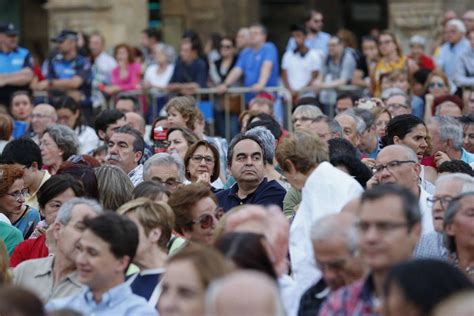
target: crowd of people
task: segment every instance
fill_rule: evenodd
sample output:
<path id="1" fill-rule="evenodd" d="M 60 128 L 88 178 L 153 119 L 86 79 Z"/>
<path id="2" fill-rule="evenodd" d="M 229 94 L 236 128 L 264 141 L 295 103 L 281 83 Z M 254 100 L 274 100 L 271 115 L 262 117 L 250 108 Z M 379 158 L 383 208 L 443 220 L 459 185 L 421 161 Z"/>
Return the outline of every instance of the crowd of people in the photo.
<path id="1" fill-rule="evenodd" d="M 104 38 L 100 33 L 85 34 L 65 29 L 52 40 L 58 44 L 40 68 L 25 48 L 17 46 L 17 30 L 11 22 L 0 25 L 0 103 L 4 105 L 0 120 L 0 315 L 289 315 L 453 315 L 468 315 L 474 308 L 474 11 L 467 11 L 460 20 L 453 11 L 445 11 L 440 38 L 432 39 L 432 52 L 427 39 L 415 34 L 409 41 L 410 53 L 405 55 L 393 34 L 385 31 L 362 37 L 360 52 L 354 34 L 344 29 L 333 35 L 323 32 L 323 13 L 312 10 L 302 25 L 295 24 L 280 66 L 276 46 L 266 40 L 267 29 L 259 23 L 240 30 L 235 38 L 213 34 L 204 48 L 196 32 L 184 32 L 178 57 L 153 28 L 143 30 L 143 50 L 121 43 L 114 48 L 114 58 L 106 53 Z M 246 86 L 253 92 L 243 96 L 247 108 L 241 112 L 239 99 L 230 120 L 238 129 L 230 140 L 210 132 L 198 100 L 192 96 L 198 88 L 209 86 L 224 95 L 229 87 Z M 274 110 L 280 96 L 264 91 L 280 84 L 290 91 L 295 102 L 289 127 L 280 124 Z M 160 115 L 154 117 L 144 97 L 122 93 L 152 87 L 167 92 Z M 109 98 L 114 108 L 94 107 Z M 223 104 L 213 106 L 216 112 L 222 111 Z"/>

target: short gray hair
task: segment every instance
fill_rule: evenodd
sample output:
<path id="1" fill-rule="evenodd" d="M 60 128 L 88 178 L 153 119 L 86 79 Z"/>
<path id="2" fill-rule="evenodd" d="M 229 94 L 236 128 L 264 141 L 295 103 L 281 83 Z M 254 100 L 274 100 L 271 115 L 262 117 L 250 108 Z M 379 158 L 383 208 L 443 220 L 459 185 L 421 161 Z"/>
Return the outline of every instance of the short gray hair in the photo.
<path id="1" fill-rule="evenodd" d="M 63 225 L 67 225 L 72 217 L 72 211 L 74 207 L 80 205 L 84 205 L 90 208 L 94 212 L 98 215 L 103 213 L 103 209 L 99 203 L 95 200 L 82 197 L 76 197 L 66 202 L 61 206 L 59 210 L 55 221 Z"/>
<path id="2" fill-rule="evenodd" d="M 370 111 L 366 109 L 358 108 L 352 108 L 347 110 L 347 111 L 353 113 L 357 116 L 361 118 L 364 122 L 366 126 L 366 129 L 368 129 L 372 127 L 375 122 L 375 115 Z"/>
<path id="3" fill-rule="evenodd" d="M 453 223 L 454 219 L 460 208 L 462 199 L 465 197 L 474 195 L 473 187 L 472 184 L 467 184 L 467 188 L 465 190 L 465 185 L 463 185 L 462 194 L 458 196 L 449 203 L 447 208 L 444 214 L 444 232 L 443 234 L 445 247 L 452 253 L 456 253 L 456 248 L 455 239 L 453 236 L 449 236 L 446 232 L 446 228 Z M 469 189 L 469 191 L 466 190 Z"/>
<path id="4" fill-rule="evenodd" d="M 328 126 L 332 134 L 332 135 L 339 134 L 339 137 L 342 137 L 343 133 L 343 130 L 339 123 L 336 120 L 325 115 L 321 115 L 314 120 L 314 123 L 325 122 Z"/>
<path id="5" fill-rule="evenodd" d="M 155 52 L 159 51 L 163 52 L 167 59 L 168 59 L 168 63 L 172 64 L 176 61 L 175 60 L 176 55 L 174 49 L 170 46 L 163 43 L 159 43 L 154 46 Z"/>
<path id="6" fill-rule="evenodd" d="M 297 107 L 296 108 L 293 113 L 292 116 L 294 116 L 298 114 L 301 114 L 310 118 L 316 118 L 324 114 L 322 112 L 317 106 L 313 105 L 301 105 Z"/>
<path id="7" fill-rule="evenodd" d="M 466 28 L 463 22 L 459 19 L 453 19 L 448 21 L 447 26 L 453 26 L 460 32 L 464 34 L 466 33 Z"/>
<path id="8" fill-rule="evenodd" d="M 244 134 L 247 135 L 252 135 L 260 139 L 262 146 L 263 144 L 263 149 L 266 153 L 265 156 L 266 154 L 267 163 L 273 165 L 273 161 L 275 153 L 275 146 L 276 142 L 275 138 L 271 132 L 266 128 L 262 126 L 258 126 L 249 130 Z"/>
<path id="9" fill-rule="evenodd" d="M 431 119 L 438 124 L 440 139 L 444 141 L 450 139 L 453 143 L 453 148 L 457 150 L 462 150 L 463 142 L 463 132 L 461 123 L 454 118 L 446 116 L 435 116 Z"/>
<path id="10" fill-rule="evenodd" d="M 382 99 L 384 103 L 390 98 L 394 96 L 402 96 L 405 98 L 405 102 L 407 106 L 411 108 L 410 98 L 404 91 L 399 88 L 393 87 L 395 88 L 390 88 L 383 91 L 382 94 L 381 99 Z"/>
<path id="11" fill-rule="evenodd" d="M 171 165 L 176 165 L 178 169 L 179 182 L 180 180 L 181 184 L 185 179 L 185 172 L 184 163 L 180 157 L 176 153 L 171 154 L 167 153 L 158 153 L 149 158 L 145 163 L 143 169 L 143 179 L 148 180 L 152 179 L 149 173 L 152 166 Z"/>
<path id="12" fill-rule="evenodd" d="M 356 129 L 358 134 L 362 134 L 366 129 L 367 128 L 366 124 L 363 119 L 359 116 L 353 111 L 350 110 L 352 109 L 348 109 L 338 114 L 336 117 L 344 116 L 349 116 L 353 118 L 355 120 L 356 124 Z"/>
<path id="13" fill-rule="evenodd" d="M 63 152 L 62 158 L 65 162 L 69 157 L 78 153 L 79 143 L 78 138 L 76 134 L 72 129 L 67 126 L 58 124 L 52 124 L 47 126 L 45 130 L 43 135 L 47 133 L 54 141 L 60 150 L 61 149 Z"/>
<path id="14" fill-rule="evenodd" d="M 357 254 L 359 247 L 359 234 L 356 225 L 355 217 L 352 225 L 347 226 L 345 221 L 341 223 L 337 217 L 337 216 L 341 214 L 332 214 L 323 217 L 317 220 L 313 225 L 311 229 L 311 241 L 321 241 L 323 242 L 335 238 L 340 238 L 344 239 L 347 249 L 353 256 Z"/>
<path id="15" fill-rule="evenodd" d="M 457 181 L 462 183 L 463 187 L 468 184 L 470 185 L 474 185 L 474 177 L 468 175 L 463 173 L 457 173 L 445 174 L 436 179 L 435 186 L 436 186 L 444 182 L 453 181 Z"/>

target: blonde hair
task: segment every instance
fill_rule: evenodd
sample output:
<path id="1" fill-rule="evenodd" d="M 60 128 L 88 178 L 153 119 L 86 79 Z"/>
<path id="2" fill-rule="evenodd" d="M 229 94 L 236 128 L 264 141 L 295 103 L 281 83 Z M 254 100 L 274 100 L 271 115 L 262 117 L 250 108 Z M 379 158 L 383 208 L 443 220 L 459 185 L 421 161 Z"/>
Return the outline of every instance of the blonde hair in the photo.
<path id="1" fill-rule="evenodd" d="M 118 167 L 110 165 L 104 165 L 94 169 L 95 174 L 97 178 L 100 201 L 104 209 L 116 211 L 123 204 L 131 200 L 134 187 L 130 179 L 122 169 Z"/>
<path id="2" fill-rule="evenodd" d="M 171 208 L 166 203 L 160 202 L 156 202 L 144 197 L 140 197 L 124 204 L 117 211 L 118 214 L 123 215 L 134 213 L 143 228 L 146 236 L 148 236 L 152 229 L 159 228 L 161 231 L 161 235 L 158 241 L 158 245 L 161 249 L 166 251 L 174 226 L 175 216 Z"/>
<path id="3" fill-rule="evenodd" d="M 198 113 L 198 109 L 196 107 L 196 102 L 195 98 L 188 96 L 179 96 L 171 99 L 165 106 L 165 110 L 168 114 L 171 108 L 172 108 L 179 112 L 183 118 L 186 122 L 186 127 L 192 130 L 194 130 L 197 117 Z"/>

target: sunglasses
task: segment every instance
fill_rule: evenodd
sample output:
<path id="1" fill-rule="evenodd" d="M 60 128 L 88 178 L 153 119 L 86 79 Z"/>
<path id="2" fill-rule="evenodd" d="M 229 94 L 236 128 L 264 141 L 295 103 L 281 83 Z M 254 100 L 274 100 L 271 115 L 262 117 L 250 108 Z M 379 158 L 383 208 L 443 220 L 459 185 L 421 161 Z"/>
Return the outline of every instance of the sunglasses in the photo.
<path id="1" fill-rule="evenodd" d="M 429 84 L 429 88 L 435 88 L 433 87 L 441 88 L 445 87 L 445 84 L 441 82 L 432 82 Z"/>
<path id="2" fill-rule="evenodd" d="M 221 44 L 220 47 L 221 48 L 229 49 L 233 47 L 232 45 Z"/>
<path id="3" fill-rule="evenodd" d="M 213 226 L 214 220 L 215 218 L 217 221 L 223 216 L 224 212 L 222 207 L 217 207 L 214 213 L 215 214 L 205 214 L 200 217 L 196 220 L 191 221 L 190 224 L 200 224 L 201 229 L 205 230 L 210 228 Z"/>

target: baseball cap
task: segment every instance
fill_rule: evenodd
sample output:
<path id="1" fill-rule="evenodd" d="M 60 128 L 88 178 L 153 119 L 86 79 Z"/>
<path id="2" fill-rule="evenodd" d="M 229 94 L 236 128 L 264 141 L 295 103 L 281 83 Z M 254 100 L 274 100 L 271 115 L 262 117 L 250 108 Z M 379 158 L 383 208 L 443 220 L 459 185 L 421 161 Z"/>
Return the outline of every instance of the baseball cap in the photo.
<path id="1" fill-rule="evenodd" d="M 0 33 L 3 33 L 7 35 L 8 36 L 14 36 L 18 35 L 18 30 L 16 29 L 14 24 L 10 22 L 4 22 L 0 24 Z"/>
<path id="2" fill-rule="evenodd" d="M 62 30 L 56 37 L 51 39 L 51 41 L 58 43 L 60 43 L 67 39 L 70 39 L 77 40 L 78 36 L 77 32 L 73 32 L 75 31 L 64 29 L 66 30 Z"/>

